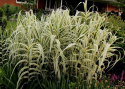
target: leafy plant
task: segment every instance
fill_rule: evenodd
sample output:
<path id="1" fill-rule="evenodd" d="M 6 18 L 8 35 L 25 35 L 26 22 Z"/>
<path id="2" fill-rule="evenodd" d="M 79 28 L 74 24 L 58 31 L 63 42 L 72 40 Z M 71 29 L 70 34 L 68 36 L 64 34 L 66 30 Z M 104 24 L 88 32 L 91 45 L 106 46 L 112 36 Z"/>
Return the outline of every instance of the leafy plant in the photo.
<path id="1" fill-rule="evenodd" d="M 4 15 L 4 12 L 2 8 L 0 8 L 0 27 L 2 24 L 2 19 Z"/>
<path id="2" fill-rule="evenodd" d="M 84 80 L 86 80 L 91 83 L 93 79 L 97 80 L 97 79 L 102 77 L 102 72 L 103 72 L 105 68 L 112 67 L 121 59 L 120 55 L 116 54 L 115 53 L 119 47 L 115 46 L 114 44 L 118 38 L 117 37 L 117 36 L 109 31 L 110 29 L 104 27 L 102 30 L 102 26 L 104 26 L 105 16 L 100 16 L 98 12 L 94 13 L 94 14 L 88 11 L 87 10 L 87 0 L 84 4 L 85 12 L 81 12 L 81 16 L 78 16 L 78 11 L 75 16 L 70 16 L 69 14 L 69 10 L 67 10 L 63 11 L 59 9 L 55 11 L 52 12 L 50 16 L 45 17 L 41 17 L 41 21 L 37 20 L 35 15 L 34 15 L 32 10 L 24 15 L 20 13 L 19 13 L 16 30 L 14 31 L 10 37 L 6 40 L 7 44 L 9 44 L 8 51 L 9 49 L 9 58 L 7 63 L 9 63 L 10 67 L 14 67 L 11 75 L 10 78 L 11 79 L 15 70 L 18 70 L 18 79 L 16 87 L 16 89 L 23 87 L 24 84 L 28 84 L 39 76 L 44 80 L 47 76 L 48 75 L 52 75 L 56 77 L 60 82 L 62 78 L 62 76 L 66 75 L 70 77 L 73 76 L 77 77 L 79 76 Z M 112 60 L 111 61 L 108 59 L 113 57 L 114 58 L 112 64 L 110 64 Z M 108 62 L 108 66 L 104 66 L 104 62 Z"/>
<path id="3" fill-rule="evenodd" d="M 5 29 L 7 30 L 2 31 L 4 30 L 0 30 L 0 35 L 1 33 L 0 38 L 0 89 L 6 88 L 9 89 L 13 89 L 11 88 L 15 89 L 16 88 L 16 84 L 18 77 L 16 77 L 17 75 L 17 71 L 14 71 L 13 76 L 12 74 L 12 79 L 10 79 L 12 72 L 13 69 L 12 66 L 10 68 L 9 64 L 10 66 L 10 62 L 8 60 L 9 56 L 8 45 L 6 42 L 6 40 L 10 35 L 13 30 L 14 29 L 9 30 Z"/>
<path id="4" fill-rule="evenodd" d="M 42 15 L 43 15 L 43 11 L 45 10 L 39 9 L 35 9 L 35 11 L 34 11 L 37 18 L 40 19 L 41 19 Z"/>
<path id="5" fill-rule="evenodd" d="M 12 77 L 10 80 L 10 76 L 12 72 L 12 68 L 8 67 L 10 66 L 5 65 L 2 67 L 0 67 L 0 72 L 1 70 L 0 75 L 0 81 L 1 85 L 0 83 L 0 88 L 13 89 L 17 88 L 16 87 L 16 83 L 18 79 L 18 76 L 16 72 L 14 72 Z"/>
<path id="6" fill-rule="evenodd" d="M 2 30 L 5 30 L 5 28 L 7 24 L 7 20 L 4 15 L 4 12 L 2 8 L 0 8 L 0 25 Z"/>
<path id="7" fill-rule="evenodd" d="M 5 14 L 8 10 L 9 5 L 5 4 L 4 5 L 3 4 L 1 8 L 4 10 Z"/>
<path id="8" fill-rule="evenodd" d="M 0 17 L 3 17 L 4 13 L 3 9 L 1 7 L 0 9 Z"/>
<path id="9" fill-rule="evenodd" d="M 108 19 L 106 21 L 109 23 L 107 24 L 109 29 L 110 28 L 112 29 L 110 31 L 117 35 L 119 37 L 125 37 L 125 36 L 124 32 L 125 34 L 124 28 L 125 30 L 125 25 L 124 27 L 125 22 L 123 20 L 122 21 L 120 16 L 112 15 L 113 16 L 108 16 Z"/>
<path id="10" fill-rule="evenodd" d="M 115 83 L 110 83 L 110 80 L 105 76 L 101 77 L 103 78 L 96 81 L 94 80 L 93 79 L 91 84 L 84 80 L 79 79 L 81 78 L 69 77 L 71 78 L 64 76 L 63 75 L 61 81 L 58 81 L 56 77 L 53 77 L 49 79 L 41 80 L 37 78 L 36 77 L 35 81 L 33 81 L 26 87 L 23 89 L 37 89 L 35 88 L 40 89 L 104 89 L 104 88 L 108 89 L 112 89 L 117 88 L 117 84 L 116 86 Z M 119 88 L 123 88 L 123 86 L 118 86 Z M 31 84 L 32 83 L 34 84 Z"/>
<path id="11" fill-rule="evenodd" d="M 7 25 L 7 21 L 6 17 L 3 17 L 2 20 L 2 30 L 6 30 L 5 29 Z"/>
<path id="12" fill-rule="evenodd" d="M 21 8 L 28 11 L 31 9 L 34 9 L 36 5 L 36 0 L 26 0 L 24 1 L 26 2 L 22 3 Z"/>
<path id="13" fill-rule="evenodd" d="M 116 0 L 118 3 L 115 5 L 118 7 L 122 10 L 124 11 L 125 5 L 125 1 L 123 0 Z"/>
<path id="14" fill-rule="evenodd" d="M 122 21 L 120 16 L 112 15 L 113 16 L 108 16 L 107 20 L 106 21 L 108 22 L 106 26 L 108 27 L 106 28 L 110 28 L 110 31 L 115 34 L 117 34 L 115 35 L 119 37 L 122 38 L 122 42 L 117 44 L 118 45 L 122 47 L 124 50 L 125 48 L 125 41 L 124 43 L 125 39 L 125 23 L 123 20 Z M 124 55 L 124 53 L 125 52 L 121 51 L 122 55 Z M 125 58 L 124 56 L 123 61 L 124 63 Z M 120 40 L 121 40 L 121 39 L 120 38 Z"/>
<path id="15" fill-rule="evenodd" d="M 11 14 L 15 13 L 16 9 L 16 6 L 10 5 L 9 4 L 8 11 L 9 9 L 9 14 L 13 15 Z"/>
<path id="16" fill-rule="evenodd" d="M 8 23 L 6 28 L 8 31 L 12 31 L 17 27 L 16 23 L 18 22 L 14 21 L 9 21 L 6 23 Z"/>
<path id="17" fill-rule="evenodd" d="M 5 17 L 6 15 L 8 19 L 13 15 L 18 14 L 21 9 L 21 8 L 16 6 L 4 4 L 1 8 L 4 10 L 5 14 Z"/>

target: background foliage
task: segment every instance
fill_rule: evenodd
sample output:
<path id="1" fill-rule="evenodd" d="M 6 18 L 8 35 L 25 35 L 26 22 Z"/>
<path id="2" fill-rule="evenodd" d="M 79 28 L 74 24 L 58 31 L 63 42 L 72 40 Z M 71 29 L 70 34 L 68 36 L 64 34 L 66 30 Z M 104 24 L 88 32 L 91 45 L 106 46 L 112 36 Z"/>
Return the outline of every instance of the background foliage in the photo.
<path id="1" fill-rule="evenodd" d="M 105 21 L 109 23 L 107 23 L 108 28 L 110 28 L 110 31 L 115 34 L 119 37 L 123 38 L 121 39 L 121 43 L 116 44 L 118 45 L 124 49 L 125 49 L 125 23 L 121 18 L 120 16 L 113 15 L 109 15 L 111 16 L 108 16 L 107 20 Z M 122 61 L 125 62 L 125 56 Z M 120 51 L 123 52 L 122 50 Z M 125 53 L 123 53 L 123 54 L 124 54 Z"/>
<path id="2" fill-rule="evenodd" d="M 0 10 L 0 22 L 1 30 L 3 30 L 4 31 L 6 27 L 7 23 L 7 20 L 4 14 L 4 11 L 1 7 Z"/>
<path id="3" fill-rule="evenodd" d="M 4 10 L 5 14 L 5 17 L 6 15 L 8 19 L 12 17 L 11 16 L 15 15 L 19 15 L 18 14 L 21 9 L 22 8 L 20 8 L 16 6 L 4 4 L 1 8 Z"/>

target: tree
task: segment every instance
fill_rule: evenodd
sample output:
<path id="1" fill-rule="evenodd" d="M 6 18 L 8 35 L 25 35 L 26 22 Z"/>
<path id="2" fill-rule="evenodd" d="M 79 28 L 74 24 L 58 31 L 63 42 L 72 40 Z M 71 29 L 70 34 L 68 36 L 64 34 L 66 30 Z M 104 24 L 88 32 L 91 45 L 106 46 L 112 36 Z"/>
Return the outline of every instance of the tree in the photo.
<path id="1" fill-rule="evenodd" d="M 125 0 L 115 0 L 117 1 L 117 5 L 115 5 L 121 9 L 121 10 L 125 11 Z"/>
<path id="2" fill-rule="evenodd" d="M 24 0 L 24 3 L 22 3 L 21 7 L 25 9 L 26 10 L 34 9 L 34 8 L 36 5 L 36 0 Z"/>

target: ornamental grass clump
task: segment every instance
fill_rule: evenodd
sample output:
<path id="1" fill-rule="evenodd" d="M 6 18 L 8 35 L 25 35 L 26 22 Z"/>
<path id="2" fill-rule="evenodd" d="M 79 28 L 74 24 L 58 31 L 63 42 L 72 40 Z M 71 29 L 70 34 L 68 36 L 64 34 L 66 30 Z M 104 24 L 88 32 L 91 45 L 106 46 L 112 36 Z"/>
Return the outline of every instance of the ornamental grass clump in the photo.
<path id="1" fill-rule="evenodd" d="M 39 78 L 45 78 L 48 74 L 57 76 L 60 81 L 62 75 L 72 76 L 76 76 L 74 77 L 80 76 L 85 80 L 90 81 L 93 79 L 97 80 L 97 78 L 101 77 L 104 70 L 104 69 L 115 65 L 119 60 L 120 58 L 121 57 L 114 53 L 119 47 L 116 47 L 112 44 L 119 38 L 113 34 L 106 28 L 100 29 L 104 26 L 105 16 L 100 16 L 98 12 L 94 13 L 94 14 L 86 10 L 87 4 L 87 0 L 84 4 L 85 12 L 81 12 L 81 16 L 78 16 L 78 11 L 75 16 L 70 16 L 69 14 L 69 10 L 65 10 L 63 11 L 59 9 L 56 9 L 58 10 L 52 12 L 49 16 L 45 17 L 41 17 L 40 21 L 36 19 L 36 17 L 33 13 L 32 11 L 28 12 L 26 12 L 25 16 L 20 13 L 19 13 L 16 30 L 15 30 L 7 40 L 9 44 L 8 51 L 9 49 L 9 58 L 8 62 L 10 63 L 10 66 L 14 66 L 14 68 L 11 77 L 16 68 L 17 69 L 19 70 L 18 77 L 17 86 L 16 88 L 22 87 L 22 86 L 37 77 L 42 76 Z M 112 57 L 116 59 L 112 59 L 114 61 L 111 66 L 110 64 L 112 62 L 107 59 Z M 108 62 L 108 66 L 104 66 L 104 62 Z M 25 84 L 24 81 L 23 80 L 25 80 Z"/>

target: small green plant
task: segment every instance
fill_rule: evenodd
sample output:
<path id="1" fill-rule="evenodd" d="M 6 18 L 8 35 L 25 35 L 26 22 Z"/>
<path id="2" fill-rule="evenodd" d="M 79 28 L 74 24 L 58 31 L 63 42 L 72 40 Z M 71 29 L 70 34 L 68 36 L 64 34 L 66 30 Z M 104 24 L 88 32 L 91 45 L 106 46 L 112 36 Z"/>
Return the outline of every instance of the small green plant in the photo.
<path id="1" fill-rule="evenodd" d="M 0 67 L 0 89 L 4 88 L 11 89 L 15 89 L 16 87 L 16 83 L 18 79 L 18 76 L 16 72 L 15 71 L 11 79 L 10 80 L 10 76 L 12 72 L 12 68 L 10 67 L 6 64 L 4 66 Z"/>

